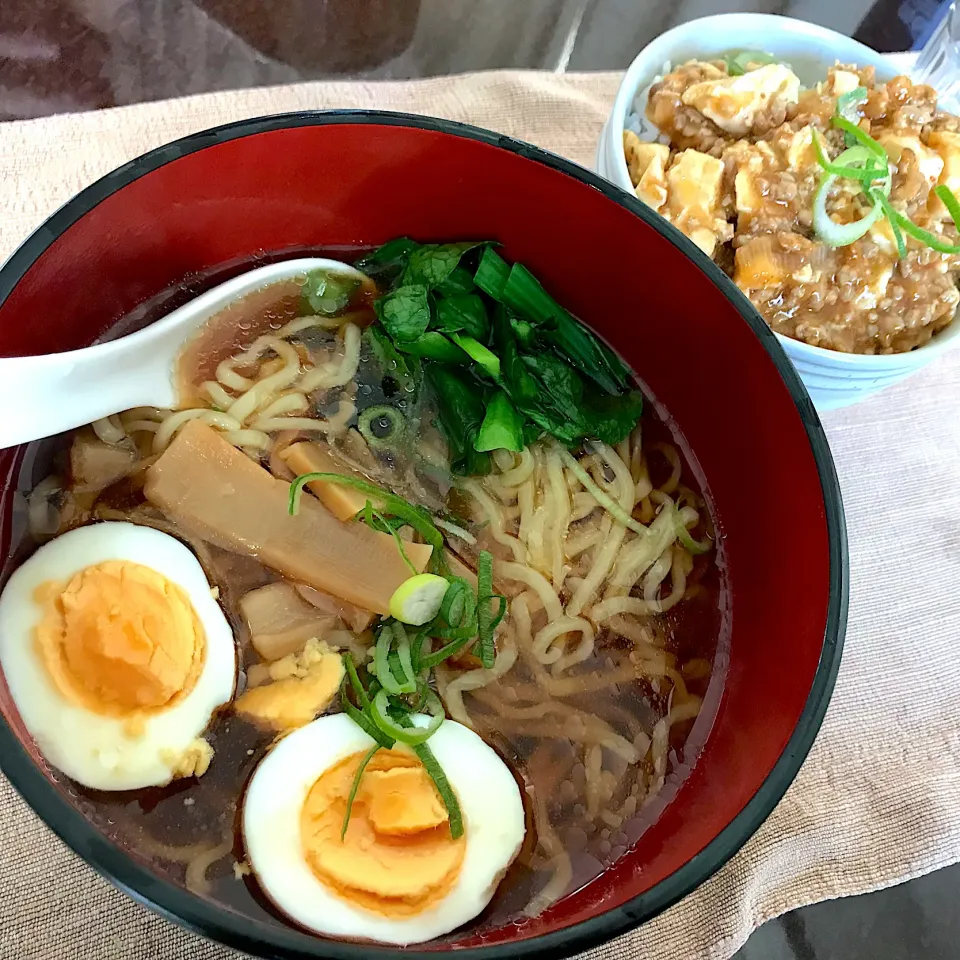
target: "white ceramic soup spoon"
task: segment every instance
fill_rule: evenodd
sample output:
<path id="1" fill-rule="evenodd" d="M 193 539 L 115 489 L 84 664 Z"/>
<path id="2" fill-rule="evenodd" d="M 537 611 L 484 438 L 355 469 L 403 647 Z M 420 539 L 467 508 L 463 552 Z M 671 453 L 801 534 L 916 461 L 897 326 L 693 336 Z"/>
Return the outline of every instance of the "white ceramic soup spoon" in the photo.
<path id="1" fill-rule="evenodd" d="M 346 263 L 323 258 L 300 258 L 259 267 L 217 286 L 145 328 L 116 340 L 69 352 L 39 356 L 0 358 L 0 395 L 10 398 L 7 408 L 18 413 L 0 419 L 0 449 L 51 436 L 134 407 L 153 406 L 166 409 L 177 405 L 176 364 L 181 347 L 206 321 L 240 298 L 270 285 L 321 269 L 362 280 L 367 276 Z"/>

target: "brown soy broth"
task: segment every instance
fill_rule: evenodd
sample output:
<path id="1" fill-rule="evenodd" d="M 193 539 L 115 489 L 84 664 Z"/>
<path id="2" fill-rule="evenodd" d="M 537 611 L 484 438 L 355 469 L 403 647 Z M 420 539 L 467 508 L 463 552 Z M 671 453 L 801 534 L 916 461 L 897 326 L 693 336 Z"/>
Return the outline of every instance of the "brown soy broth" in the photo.
<path id="1" fill-rule="evenodd" d="M 264 897 L 253 877 L 234 870 L 244 860 L 238 820 L 245 785 L 274 739 L 274 733 L 238 716 L 227 705 L 216 716 L 205 735 L 216 753 L 209 769 L 200 779 L 176 780 L 166 787 L 118 793 L 94 792 L 60 779 L 74 803 L 102 832 L 161 875 L 235 911 L 281 924 L 288 923 Z M 568 784 L 582 779 L 582 760 L 563 736 L 550 740 L 497 730 L 482 706 L 473 703 L 481 731 L 512 769 L 526 799 L 528 831 L 524 846 L 488 908 L 467 928 L 476 935 L 525 918 L 522 910 L 547 877 L 535 854 L 536 836 L 530 799 L 535 795 L 548 798 L 551 817 L 573 857 L 574 874 L 568 893 L 597 878 L 655 819 L 656 809 L 642 810 L 619 831 L 600 829 L 593 836 L 581 828 Z M 687 678 L 688 691 L 705 699 L 698 719 L 673 726 L 668 784 L 674 793 L 702 747 L 717 710 L 727 657 L 727 594 L 722 548 L 696 559 L 688 581 L 699 589 L 660 618 L 679 663 L 697 659 L 713 664 L 711 671 Z M 197 552 L 238 640 L 239 692 L 244 688 L 244 667 L 257 662 L 237 602 L 246 591 L 280 578 L 259 563 L 191 540 L 169 522 L 146 511 L 139 484 L 122 481 L 104 492 L 98 504 L 137 522 L 152 523 L 186 541 Z M 192 278 L 151 300 L 120 322 L 111 334 L 120 335 L 146 325 L 212 286 L 271 260 L 312 254 L 351 262 L 366 251 L 354 248 L 300 250 L 231 264 Z M 648 684 L 633 684 L 630 689 L 571 697 L 571 704 L 606 714 L 612 726 L 626 733 L 632 722 L 648 730 L 667 707 L 666 698 Z M 195 357 L 185 374 L 193 383 L 210 376 L 218 358 L 246 346 L 261 331 L 278 328 L 296 313 L 296 297 L 287 289 L 278 303 L 267 296 L 243 312 L 244 334 L 221 342 L 213 353 Z M 701 494 L 705 493 L 695 464 L 676 426 L 650 402 L 643 416 L 644 445 L 667 442 L 682 452 L 683 482 Z M 53 469 L 63 472 L 71 436 L 28 445 L 18 490 L 24 496 Z M 388 378 L 364 376 L 371 360 L 361 357 L 357 406 L 397 401 Z M 189 874 L 189 846 L 198 854 L 222 842 L 231 846 L 198 881 Z M 601 645 L 584 670 L 607 670 L 621 651 Z M 38 545 L 30 539 L 21 515 L 16 560 L 21 563 Z M 651 478 L 655 485 L 669 475 L 669 463 L 655 455 L 649 456 Z M 441 939 L 456 942 L 462 931 Z"/>

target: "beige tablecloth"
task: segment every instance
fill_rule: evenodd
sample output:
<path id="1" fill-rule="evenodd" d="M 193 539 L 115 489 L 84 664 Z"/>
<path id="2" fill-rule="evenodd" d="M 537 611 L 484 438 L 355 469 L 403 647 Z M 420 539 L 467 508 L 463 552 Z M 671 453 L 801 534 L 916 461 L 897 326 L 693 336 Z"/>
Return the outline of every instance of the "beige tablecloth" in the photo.
<path id="1" fill-rule="evenodd" d="M 843 487 L 850 533 L 851 603 L 846 649 L 833 702 L 816 744 L 795 783 L 765 825 L 715 878 L 660 918 L 589 957 L 682 960 L 729 957 L 759 924 L 800 904 L 882 888 L 960 859 L 960 362 L 960 349 L 899 386 L 825 419 Z M 571 75 L 502 72 L 417 82 L 373 84 L 313 84 L 216 94 L 95 113 L 0 125 L 0 260 L 48 214 L 91 180 L 157 144 L 207 126 L 260 114 L 320 107 L 377 107 L 432 114 L 471 122 L 532 141 L 587 165 L 619 82 L 615 74 Z M 186 933 L 130 901 L 77 860 L 44 828 L 5 782 L 0 781 L 0 958 L 54 960 L 227 960 L 231 952 Z"/>

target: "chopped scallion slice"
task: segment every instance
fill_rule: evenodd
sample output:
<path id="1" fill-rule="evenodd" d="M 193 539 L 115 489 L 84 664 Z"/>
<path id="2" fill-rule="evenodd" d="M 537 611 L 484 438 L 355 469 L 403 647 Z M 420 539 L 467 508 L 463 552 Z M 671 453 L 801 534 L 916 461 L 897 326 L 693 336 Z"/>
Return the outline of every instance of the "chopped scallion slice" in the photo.
<path id="1" fill-rule="evenodd" d="M 394 629 L 394 625 L 387 623 L 380 627 L 374 653 L 374 668 L 376 676 L 382 685 L 385 692 L 397 695 L 414 693 L 416 689 L 416 682 L 412 675 L 412 667 L 409 676 L 398 678 L 391 666 L 390 657 L 393 645 L 398 636 Z"/>
<path id="2" fill-rule="evenodd" d="M 860 144 L 865 147 L 875 155 L 886 160 L 886 152 L 881 144 L 863 130 L 855 123 L 843 116 L 835 116 L 830 119 L 832 124 L 842 130 Z"/>
<path id="3" fill-rule="evenodd" d="M 829 191 L 838 178 L 834 175 L 828 175 L 823 178 L 814 200 L 813 225 L 818 237 L 828 246 L 839 247 L 851 244 L 864 235 L 869 229 L 883 214 L 883 208 L 879 202 L 871 196 L 873 204 L 869 212 L 859 220 L 844 224 L 839 224 L 831 218 L 826 209 L 826 204 Z"/>
<path id="4" fill-rule="evenodd" d="M 345 653 L 342 658 L 344 664 L 346 676 L 354 693 L 356 696 L 361 709 L 366 709 L 369 705 L 369 697 L 360 680 L 351 654 Z"/>
<path id="5" fill-rule="evenodd" d="M 858 108 L 867 100 L 868 92 L 865 87 L 861 86 L 840 95 L 837 100 L 836 111 L 838 115 L 854 123 L 858 121 Z"/>
<path id="6" fill-rule="evenodd" d="M 858 180 L 867 187 L 875 181 L 889 179 L 889 165 L 885 162 L 881 167 L 877 162 L 878 157 L 865 147 L 857 146 L 849 149 L 840 154 L 836 161 L 829 161 L 824 152 L 820 137 L 816 130 L 812 130 L 812 140 L 817 161 L 821 168 L 829 174 L 839 177 Z"/>
<path id="7" fill-rule="evenodd" d="M 366 733 L 383 747 L 388 749 L 392 747 L 395 741 L 381 730 L 366 713 L 360 710 L 349 700 L 344 691 L 341 691 L 341 701 L 344 712 Z M 372 710 L 372 703 L 369 708 Z"/>
<path id="8" fill-rule="evenodd" d="M 871 191 L 871 194 L 880 205 L 890 225 L 898 251 L 898 257 L 901 259 L 905 257 L 907 253 L 906 245 L 904 239 L 903 234 L 895 218 L 895 211 L 888 198 L 878 191 Z"/>
<path id="9" fill-rule="evenodd" d="M 406 433 L 406 422 L 402 414 L 395 407 L 384 404 L 378 404 L 367 408 L 361 412 L 358 418 L 358 429 L 370 447 L 377 449 L 395 449 Z"/>
<path id="10" fill-rule="evenodd" d="M 378 692 L 371 705 L 371 715 L 374 722 L 382 732 L 396 741 L 412 746 L 424 743 L 440 726 L 444 719 L 443 707 L 435 693 L 430 690 L 424 701 L 429 713 L 411 713 L 404 708 L 398 708 L 404 712 L 402 721 L 391 716 L 391 704 L 388 692 L 384 689 Z"/>
<path id="11" fill-rule="evenodd" d="M 381 748 L 380 743 L 375 743 L 363 757 L 359 764 L 352 783 L 350 791 L 347 798 L 346 807 L 342 824 L 340 839 L 344 840 L 349 824 L 352 812 L 352 807 L 354 802 L 364 773 L 367 766 L 374 756 Z"/>
<path id="12" fill-rule="evenodd" d="M 890 218 L 892 223 L 897 225 L 907 234 L 925 245 L 938 252 L 951 255 L 960 254 L 960 244 L 950 244 L 942 238 L 920 227 L 904 215 L 891 208 Z"/>
<path id="13" fill-rule="evenodd" d="M 442 768 L 426 743 L 421 743 L 413 747 L 424 768 L 433 781 L 448 813 L 450 833 L 453 839 L 457 839 L 463 835 L 464 829 L 462 813 L 458 800 Z"/>

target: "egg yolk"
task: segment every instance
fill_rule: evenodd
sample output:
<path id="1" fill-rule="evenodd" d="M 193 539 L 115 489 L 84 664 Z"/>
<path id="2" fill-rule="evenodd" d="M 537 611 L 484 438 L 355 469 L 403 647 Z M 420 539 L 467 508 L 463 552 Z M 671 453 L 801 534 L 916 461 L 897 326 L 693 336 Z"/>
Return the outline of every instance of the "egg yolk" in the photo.
<path id="1" fill-rule="evenodd" d="M 63 694 L 93 712 L 120 717 L 165 708 L 191 691 L 201 670 L 205 653 L 205 632 L 186 592 L 149 567 L 127 561 L 109 561 L 82 569 L 66 584 L 49 582 L 40 586 L 35 597 L 46 610 L 37 630 L 37 644 L 51 679 Z"/>
<path id="2" fill-rule="evenodd" d="M 460 873 L 466 846 L 465 834 L 455 841 L 450 834 L 448 815 L 431 779 L 416 757 L 400 748 L 378 751 L 365 769 L 354 801 L 347 832 L 341 841 L 342 824 L 351 787 L 364 753 L 353 754 L 323 773 L 310 790 L 301 813 L 301 835 L 305 858 L 317 878 L 344 899 L 373 912 L 390 917 L 414 916 L 449 894 Z"/>

